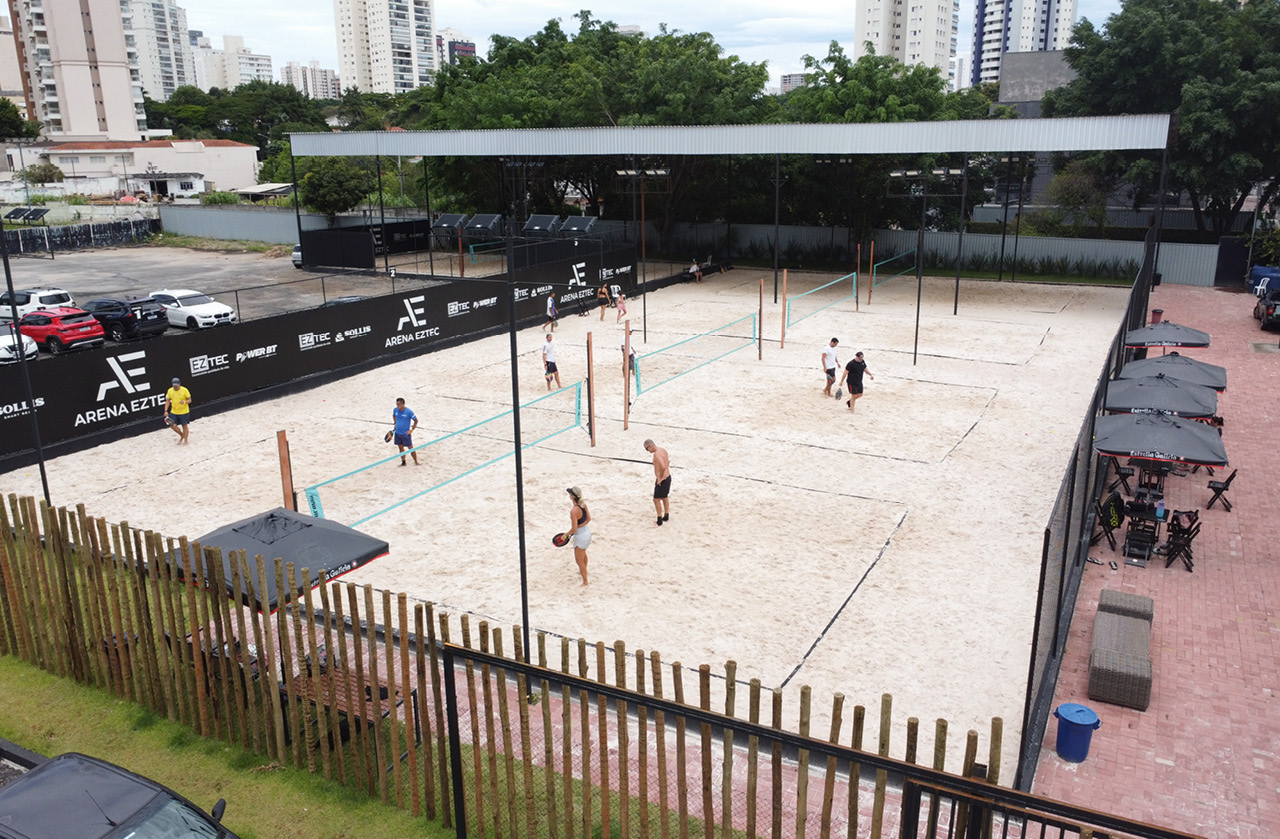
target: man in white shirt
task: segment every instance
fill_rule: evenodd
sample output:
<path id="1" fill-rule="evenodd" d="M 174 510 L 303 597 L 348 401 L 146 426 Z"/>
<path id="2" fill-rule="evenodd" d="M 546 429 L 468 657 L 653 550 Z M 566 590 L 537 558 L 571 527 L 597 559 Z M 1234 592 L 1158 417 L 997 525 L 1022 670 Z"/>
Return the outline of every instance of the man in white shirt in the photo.
<path id="1" fill-rule="evenodd" d="M 823 392 L 827 396 L 832 396 L 831 389 L 836 379 L 836 371 L 839 367 L 836 355 L 836 348 L 839 342 L 837 338 L 833 337 L 830 341 L 828 346 L 822 351 L 822 366 L 826 375 L 826 385 Z"/>
<path id="2" fill-rule="evenodd" d="M 555 302 L 554 294 L 547 295 L 546 315 L 547 321 L 544 328 L 550 331 L 554 331 L 558 314 Z"/>
<path id="3" fill-rule="evenodd" d="M 544 365 L 545 378 L 548 390 L 551 390 L 551 384 L 553 377 L 557 388 L 561 387 L 560 379 L 558 369 L 556 363 L 556 348 L 553 342 L 553 337 L 549 332 L 546 336 L 546 340 L 542 348 L 542 353 Z"/>

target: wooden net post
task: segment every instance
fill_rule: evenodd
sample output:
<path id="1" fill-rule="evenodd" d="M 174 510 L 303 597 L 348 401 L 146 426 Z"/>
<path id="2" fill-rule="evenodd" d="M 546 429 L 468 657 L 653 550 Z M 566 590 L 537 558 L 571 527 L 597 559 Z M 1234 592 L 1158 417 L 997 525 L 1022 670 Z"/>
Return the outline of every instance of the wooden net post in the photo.
<path id="1" fill-rule="evenodd" d="M 868 288 L 868 303 L 870 304 L 872 296 L 872 291 L 874 286 L 875 274 L 874 247 L 874 239 L 873 239 L 870 246 L 870 266 Z"/>
<path id="2" fill-rule="evenodd" d="M 278 430 L 277 435 L 277 440 L 281 475 L 284 506 L 288 509 L 296 512 L 296 506 L 291 468 L 291 463 L 286 430 Z"/>

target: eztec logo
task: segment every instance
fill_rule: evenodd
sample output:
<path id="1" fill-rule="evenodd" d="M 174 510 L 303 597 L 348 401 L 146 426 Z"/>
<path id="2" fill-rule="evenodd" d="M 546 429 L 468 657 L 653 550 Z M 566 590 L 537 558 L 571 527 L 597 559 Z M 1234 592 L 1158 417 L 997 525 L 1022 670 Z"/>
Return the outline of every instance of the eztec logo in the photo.
<path id="1" fill-rule="evenodd" d="M 426 325 L 425 310 L 421 304 L 425 299 L 425 295 L 418 295 L 402 301 L 407 312 L 406 316 L 401 317 L 396 327 L 397 331 L 403 331 L 407 325 L 415 327 L 422 327 Z"/>
<path id="2" fill-rule="evenodd" d="M 396 329 L 399 334 L 388 337 L 384 346 L 388 348 L 438 337 L 440 333 L 439 327 L 428 327 L 424 305 L 425 295 L 418 295 L 402 300 L 406 314 L 399 319 Z M 450 317 L 460 314 L 465 314 L 467 310 L 459 310 L 454 307 L 469 305 L 465 304 L 450 303 L 448 308 Z"/>
<path id="3" fill-rule="evenodd" d="M 448 305 L 447 309 L 449 318 L 468 314 L 471 309 L 471 303 L 467 301 L 451 301 Z"/>
<path id="4" fill-rule="evenodd" d="M 111 390 L 118 388 L 123 389 L 124 393 L 132 395 L 150 388 L 149 382 L 139 380 L 146 375 L 146 368 L 140 365 L 127 367 L 123 365 L 136 361 L 140 361 L 146 357 L 145 351 L 139 351 L 109 358 L 107 362 L 113 374 L 114 379 L 101 383 L 97 395 L 97 402 L 102 402 Z"/>
<path id="5" fill-rule="evenodd" d="M 569 283 L 570 286 L 577 285 L 586 285 L 586 267 L 587 263 L 584 261 L 571 265 L 573 276 Z"/>
<path id="6" fill-rule="evenodd" d="M 228 369 L 230 365 L 229 354 L 222 354 L 218 355 L 201 355 L 189 358 L 190 373 L 194 376 L 199 376 L 217 372 Z"/>
<path id="7" fill-rule="evenodd" d="M 327 346 L 332 343 L 332 334 L 328 332 L 320 333 L 309 332 L 298 334 L 299 349 L 305 351 L 322 347 Z"/>

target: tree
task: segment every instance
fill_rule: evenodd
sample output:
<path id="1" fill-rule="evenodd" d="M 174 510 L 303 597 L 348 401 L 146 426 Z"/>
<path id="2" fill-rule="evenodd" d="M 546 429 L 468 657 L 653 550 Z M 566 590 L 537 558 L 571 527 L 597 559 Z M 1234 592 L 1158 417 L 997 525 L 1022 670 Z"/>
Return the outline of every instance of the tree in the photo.
<path id="1" fill-rule="evenodd" d="M 1280 107 L 1280 2 L 1269 0 L 1238 5 L 1200 0 L 1128 0 L 1100 32 L 1086 19 L 1077 26 L 1065 59 L 1077 74 L 1075 81 L 1045 96 L 1045 114 L 1051 116 L 1077 116 L 1137 113 L 1172 113 L 1177 127 L 1170 148 L 1169 188 L 1188 191 L 1199 229 L 1211 228 L 1220 235 L 1230 228 L 1252 188 L 1262 186 L 1262 205 L 1272 201 L 1280 187 L 1280 126 L 1273 117 Z M 1100 177 L 1124 179 L 1132 185 L 1135 204 L 1158 189 L 1159 157 L 1148 153 L 1092 154 L 1085 159 Z"/>
<path id="2" fill-rule="evenodd" d="M 336 215 L 348 211 L 357 206 L 373 186 L 368 171 L 347 158 L 334 157 L 317 159 L 306 176 L 301 178 L 299 185 L 300 199 L 306 208 L 329 216 L 331 225 Z"/>
<path id="3" fill-rule="evenodd" d="M 0 137 L 18 139 L 39 137 L 40 129 L 39 123 L 25 120 L 12 101 L 5 99 L 0 99 Z"/>
<path id="4" fill-rule="evenodd" d="M 21 171 L 26 182 L 40 184 L 62 182 L 65 178 L 63 171 L 56 165 L 50 163 L 32 164 Z"/>

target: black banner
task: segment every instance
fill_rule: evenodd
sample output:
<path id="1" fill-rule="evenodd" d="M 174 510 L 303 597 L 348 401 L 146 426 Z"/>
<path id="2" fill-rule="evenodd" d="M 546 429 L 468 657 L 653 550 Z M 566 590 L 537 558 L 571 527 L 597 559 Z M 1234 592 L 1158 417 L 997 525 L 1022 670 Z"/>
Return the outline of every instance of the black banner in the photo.
<path id="1" fill-rule="evenodd" d="M 506 278 L 501 276 L 488 279 L 462 280 L 406 292 L 156 339 L 43 358 L 29 366 L 42 442 L 51 445 L 139 422 L 162 423 L 165 393 L 175 376 L 192 392 L 194 417 L 219 401 L 392 355 L 417 353 L 476 334 L 499 330 L 508 323 Z M 629 292 L 635 276 L 634 251 L 631 247 L 583 255 L 518 273 L 515 284 L 516 314 L 519 322 L 536 323 L 546 314 L 545 296 L 552 294 L 565 315 L 595 295 L 601 274 Z M 19 365 L 0 367 L 0 459 L 34 449 Z"/>

